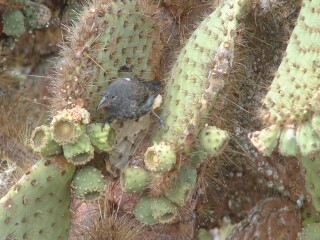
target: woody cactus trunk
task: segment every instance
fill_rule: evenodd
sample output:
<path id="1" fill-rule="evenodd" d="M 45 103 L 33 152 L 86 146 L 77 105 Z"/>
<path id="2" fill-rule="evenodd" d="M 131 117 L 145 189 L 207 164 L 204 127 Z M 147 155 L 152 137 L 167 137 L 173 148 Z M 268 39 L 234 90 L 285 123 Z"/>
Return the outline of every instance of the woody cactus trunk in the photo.
<path id="1" fill-rule="evenodd" d="M 275 9 L 287 9 L 283 1 L 227 0 L 216 3 L 210 1 L 96 0 L 86 4 L 71 27 L 67 27 L 67 36 L 61 44 L 61 51 L 55 66 L 50 87 L 49 116 L 45 123 L 35 128 L 31 135 L 30 146 L 41 158 L 0 200 L 0 239 L 64 239 L 76 237 L 87 239 L 130 239 L 195 239 L 201 219 L 212 211 L 208 210 L 198 218 L 204 205 L 202 200 L 211 196 L 213 168 L 222 175 L 221 160 L 226 161 L 228 155 L 224 150 L 234 147 L 235 138 L 222 117 L 217 121 L 211 120 L 231 86 L 244 75 L 235 65 L 245 66 L 250 58 L 240 57 L 242 51 L 249 51 L 239 39 L 250 36 L 248 20 L 261 7 L 267 15 Z M 319 85 L 319 26 L 320 6 L 317 0 L 304 0 L 283 58 L 263 103 L 265 107 L 260 113 L 268 128 L 248 134 L 252 144 L 261 152 L 261 156 L 274 156 L 276 148 L 283 157 L 299 158 L 305 169 L 305 191 L 299 189 L 301 200 L 289 195 L 289 190 L 281 192 L 287 199 L 279 197 L 265 199 L 250 211 L 246 223 L 229 227 L 229 235 L 220 233 L 228 239 L 265 239 L 264 231 L 284 239 L 295 239 L 301 227 L 301 209 L 294 208 L 293 199 L 300 208 L 304 198 L 310 199 L 310 204 L 304 210 L 304 226 L 308 226 L 299 238 L 306 239 L 317 235 L 320 226 L 315 223 L 320 210 L 317 183 L 319 163 L 319 115 L 318 111 Z M 161 81 L 162 88 L 153 105 L 152 112 L 137 119 L 119 120 L 104 122 L 107 117 L 104 111 L 97 110 L 101 97 L 112 81 L 118 78 L 138 78 L 144 81 L 157 79 Z M 37 2 L 12 0 L 5 3 L 0 1 L 4 7 L 1 31 L 9 38 L 13 37 L 17 39 L 32 30 L 44 27 L 51 17 L 56 15 L 53 9 Z M 81 230 L 74 230 L 76 218 L 82 210 L 73 207 L 73 218 L 70 213 L 70 202 L 84 201 L 89 206 L 99 208 L 101 215 L 90 214 Z M 199 21 L 194 29 L 185 35 L 184 30 L 192 27 L 186 24 L 193 10 L 196 14 L 190 17 Z M 201 229 L 198 239 L 210 238 L 210 234 Z M 208 5 L 210 12 L 202 17 L 196 9 L 205 9 Z M 261 216 L 265 221 L 253 221 L 253 215 Z M 121 223 L 122 219 L 126 219 L 127 226 Z M 105 213 L 117 212 L 106 217 Z M 282 220 L 273 225 L 277 218 Z M 235 207 L 229 202 L 228 208 Z M 140 231 L 133 234 L 134 228 Z M 103 201 L 108 203 L 102 208 Z"/>

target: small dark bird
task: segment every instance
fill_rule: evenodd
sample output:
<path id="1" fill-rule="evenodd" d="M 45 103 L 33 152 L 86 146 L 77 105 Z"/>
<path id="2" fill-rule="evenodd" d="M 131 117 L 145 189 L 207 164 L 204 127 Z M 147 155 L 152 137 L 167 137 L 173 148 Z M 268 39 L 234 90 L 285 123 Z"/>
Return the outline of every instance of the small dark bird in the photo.
<path id="1" fill-rule="evenodd" d="M 156 97 L 159 93 L 160 88 L 160 81 L 156 80 L 148 81 L 138 78 L 120 78 L 112 82 L 104 93 L 100 102 L 97 109 L 106 108 L 106 112 L 107 116 L 106 121 L 110 123 L 111 119 L 118 119 L 122 120 L 127 119 L 137 119 L 142 116 L 151 111 L 153 112 L 152 107 L 154 101 Z"/>

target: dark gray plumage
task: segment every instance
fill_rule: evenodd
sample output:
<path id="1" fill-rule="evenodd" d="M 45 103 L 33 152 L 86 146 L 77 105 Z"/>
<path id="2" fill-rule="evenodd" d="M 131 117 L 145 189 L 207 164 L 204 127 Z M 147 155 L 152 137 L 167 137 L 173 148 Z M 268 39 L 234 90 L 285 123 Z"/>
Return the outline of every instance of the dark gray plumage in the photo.
<path id="1" fill-rule="evenodd" d="M 97 109 L 105 108 L 106 114 L 106 121 L 109 122 L 113 119 L 118 119 L 122 120 L 127 119 L 137 119 L 152 110 L 152 106 L 155 98 L 159 93 L 160 82 L 157 80 L 147 81 L 143 79 L 137 78 L 120 78 L 112 82 L 104 93 L 100 102 Z"/>

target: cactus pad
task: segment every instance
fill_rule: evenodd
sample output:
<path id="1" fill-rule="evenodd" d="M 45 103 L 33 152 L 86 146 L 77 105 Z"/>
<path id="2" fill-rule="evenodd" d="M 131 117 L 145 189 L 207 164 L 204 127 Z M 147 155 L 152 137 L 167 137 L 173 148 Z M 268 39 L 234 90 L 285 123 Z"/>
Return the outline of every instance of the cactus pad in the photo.
<path id="1" fill-rule="evenodd" d="M 122 172 L 120 180 L 122 189 L 127 192 L 141 192 L 146 189 L 149 181 L 149 176 L 148 172 L 141 168 L 128 167 Z"/>

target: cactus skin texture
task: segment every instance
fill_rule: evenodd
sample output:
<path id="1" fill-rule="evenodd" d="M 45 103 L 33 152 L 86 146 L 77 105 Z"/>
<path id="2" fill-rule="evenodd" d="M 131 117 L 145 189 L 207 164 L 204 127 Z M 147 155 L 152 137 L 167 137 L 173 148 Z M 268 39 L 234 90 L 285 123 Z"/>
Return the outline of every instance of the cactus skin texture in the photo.
<path id="1" fill-rule="evenodd" d="M 120 180 L 122 189 L 127 192 L 131 192 L 135 193 L 136 192 L 140 192 L 144 191 L 147 187 L 149 182 L 149 175 L 147 171 L 141 168 L 140 168 L 129 167 L 122 171 Z"/>
<path id="2" fill-rule="evenodd" d="M 152 209 L 152 205 L 153 199 L 151 198 L 146 197 L 142 197 L 137 203 L 134 209 L 134 215 L 136 219 L 142 223 L 149 225 L 153 225 L 158 223 L 156 219 L 154 218 Z"/>
<path id="3" fill-rule="evenodd" d="M 25 18 L 21 11 L 16 9 L 14 9 L 6 12 L 3 17 L 3 31 L 6 35 L 11 36 L 18 36 L 26 32 L 26 28 L 24 24 L 24 20 Z"/>
<path id="4" fill-rule="evenodd" d="M 86 131 L 90 138 L 91 144 L 94 146 L 95 150 L 102 152 L 106 152 L 111 150 L 114 148 L 115 144 L 115 139 L 116 135 L 114 130 L 108 124 L 104 124 L 104 127 L 102 124 L 94 123 L 86 126 Z"/>
<path id="5" fill-rule="evenodd" d="M 161 44 L 160 41 L 160 31 L 155 18 L 155 10 L 151 2 L 129 0 L 125 1 L 117 1 L 99 0 L 83 10 L 78 22 L 70 34 L 70 47 L 64 46 L 61 53 L 62 57 L 60 64 L 58 64 L 57 69 L 58 74 L 53 93 L 52 103 L 54 111 L 74 107 L 79 99 L 83 100 L 84 106 L 90 113 L 94 122 L 104 121 L 105 117 L 104 111 L 95 111 L 101 96 L 107 87 L 111 79 L 123 77 L 140 77 L 146 79 L 155 79 L 157 69 L 159 69 L 160 53 Z"/>
<path id="6" fill-rule="evenodd" d="M 229 134 L 225 131 L 218 128 L 214 126 L 207 126 L 201 130 L 198 137 L 199 139 L 200 145 L 205 152 L 209 155 L 213 157 L 219 156 L 224 147 L 228 142 L 230 138 Z"/>
<path id="7" fill-rule="evenodd" d="M 53 140 L 51 132 L 49 127 L 44 125 L 43 125 L 39 127 L 38 127 L 33 131 L 31 139 L 31 145 L 35 152 L 39 153 L 43 156 L 46 157 L 59 154 L 62 152 L 62 148 L 58 143 Z"/>
<path id="8" fill-rule="evenodd" d="M 91 145 L 90 138 L 87 134 L 83 134 L 78 140 L 75 144 L 71 143 L 63 145 L 63 149 L 64 155 L 68 161 L 69 162 L 75 165 L 83 165 L 88 162 L 94 158 L 94 147 Z"/>
<path id="9" fill-rule="evenodd" d="M 161 115 L 168 127 L 168 131 L 159 130 L 155 137 L 157 141 L 163 141 L 177 145 L 187 142 L 193 136 L 197 136 L 200 125 L 215 102 L 217 95 L 224 85 L 223 80 L 223 76 L 228 73 L 229 67 L 232 63 L 234 47 L 234 40 L 236 28 L 238 24 L 238 18 L 242 13 L 247 1 L 228 1 L 223 5 L 218 6 L 216 10 L 205 19 L 193 33 L 179 55 L 176 62 L 173 67 L 170 77 L 166 85 L 163 108 Z"/>
<path id="10" fill-rule="evenodd" d="M 86 166 L 75 173 L 72 183 L 72 187 L 74 188 L 76 196 L 86 201 L 93 201 L 97 200 L 101 197 L 103 196 L 106 185 L 106 182 L 103 176 L 100 172 L 99 170 L 92 166 Z"/>
<path id="11" fill-rule="evenodd" d="M 146 168 L 151 171 L 156 172 L 166 172 L 168 171 L 175 165 L 176 161 L 176 157 L 174 149 L 168 144 L 162 142 L 153 146 L 148 148 L 145 154 L 144 161 Z"/>
<path id="12" fill-rule="evenodd" d="M 297 240 L 319 240 L 320 238 L 320 224 L 318 223 L 312 223 L 314 224 L 310 224 L 303 228 L 302 232 L 299 235 Z"/>
<path id="13" fill-rule="evenodd" d="M 21 7 L 16 9 L 12 9 L 5 12 L 3 18 L 3 31 L 6 35 L 14 37 L 18 37 L 23 34 L 29 30 L 43 27 L 50 20 L 51 16 L 51 12 L 49 8 L 42 4 L 33 2 L 31 1 L 26 0 L 22 1 L 13 1 L 12 4 L 15 5 L 20 5 Z M 10 5 L 10 1 L 6 4 Z"/>
<path id="14" fill-rule="evenodd" d="M 30 171 L 25 174 L 9 191 L 4 197 L 0 199 L 0 239 L 67 239 L 70 222 L 70 214 L 69 210 L 70 200 L 70 185 L 75 169 L 75 167 L 67 162 L 62 155 L 53 158 L 41 160 L 32 167 Z"/>
<path id="15" fill-rule="evenodd" d="M 285 156 L 309 156 L 320 154 L 319 129 L 319 125 L 315 123 L 320 121 L 318 115 L 320 113 L 319 102 L 319 98 L 320 94 L 319 90 L 320 84 L 319 77 L 320 71 L 319 64 L 320 50 L 317 44 L 320 40 L 320 30 L 317 23 L 320 21 L 320 12 L 314 10 L 320 8 L 320 2 L 315 0 L 304 0 L 302 6 L 297 23 L 291 35 L 286 51 L 285 55 L 278 69 L 269 91 L 264 100 L 265 110 L 260 111 L 266 125 L 280 125 L 282 130 L 291 136 L 286 141 L 279 144 L 278 151 Z M 270 155 L 277 145 L 272 145 L 273 149 L 269 145 L 268 139 L 274 138 L 273 132 L 269 132 L 269 138 L 260 132 L 256 132 L 248 136 L 258 136 L 255 138 L 250 138 L 254 145 L 258 142 L 261 144 L 256 148 L 265 155 Z M 296 133 L 288 133 L 288 128 L 293 128 Z M 299 149 L 294 145 L 296 141 Z M 262 150 L 269 149 L 266 153 Z M 285 149 L 290 147 L 294 149 Z"/>
<path id="16" fill-rule="evenodd" d="M 165 196 L 172 202 L 180 206 L 183 206 L 191 196 L 196 183 L 197 175 L 197 171 L 194 169 L 190 167 L 186 166 L 181 166 L 180 170 L 174 177 L 173 183 L 172 184 L 165 192 Z"/>

